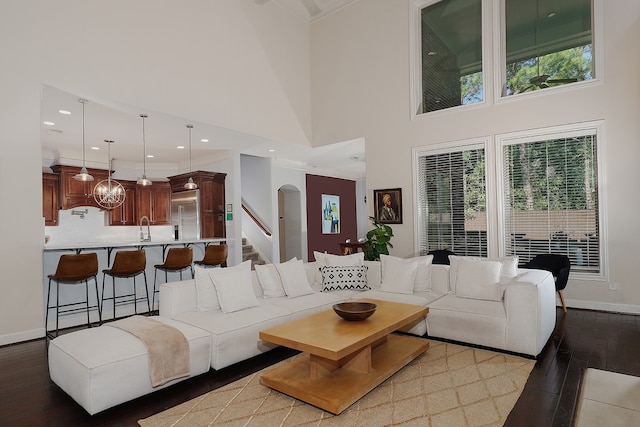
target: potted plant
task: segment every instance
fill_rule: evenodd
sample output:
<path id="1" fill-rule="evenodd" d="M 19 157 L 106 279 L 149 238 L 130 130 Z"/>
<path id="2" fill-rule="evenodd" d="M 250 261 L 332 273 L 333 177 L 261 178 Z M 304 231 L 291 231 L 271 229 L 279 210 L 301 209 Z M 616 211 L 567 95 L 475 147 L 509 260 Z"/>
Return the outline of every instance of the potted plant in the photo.
<path id="1" fill-rule="evenodd" d="M 393 232 L 390 226 L 379 222 L 375 217 L 369 217 L 375 227 L 367 232 L 364 250 L 364 256 L 366 260 L 375 261 L 380 259 L 380 254 L 389 255 L 389 248 L 394 246 L 389 242 L 393 236 Z"/>

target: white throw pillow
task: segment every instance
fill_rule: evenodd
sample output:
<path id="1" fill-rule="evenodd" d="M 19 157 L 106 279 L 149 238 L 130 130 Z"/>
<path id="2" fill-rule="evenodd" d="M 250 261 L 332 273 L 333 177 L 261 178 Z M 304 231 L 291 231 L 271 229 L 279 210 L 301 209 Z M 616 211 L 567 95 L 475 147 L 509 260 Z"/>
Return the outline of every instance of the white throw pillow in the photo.
<path id="1" fill-rule="evenodd" d="M 392 260 L 388 260 L 386 264 L 383 268 L 384 273 L 382 279 L 382 283 L 379 290 L 386 292 L 406 294 L 413 294 L 414 290 L 414 284 L 418 266 L 418 262 L 405 263 Z"/>
<path id="2" fill-rule="evenodd" d="M 455 288 L 455 292 L 458 297 L 496 301 L 500 301 L 502 297 L 500 290 L 500 274 L 503 267 L 502 263 L 497 261 L 478 260 L 470 259 L 463 259 L 458 262 L 458 268 Z"/>
<path id="3" fill-rule="evenodd" d="M 194 275 L 196 287 L 197 306 L 197 310 L 204 311 L 215 309 L 220 309 L 217 293 L 215 287 L 207 269 L 196 266 L 194 268 Z"/>
<path id="4" fill-rule="evenodd" d="M 307 280 L 307 277 L 302 260 L 295 260 L 297 261 L 278 264 L 275 265 L 282 281 L 283 287 L 288 298 L 293 298 L 314 293 L 314 292 Z"/>
<path id="5" fill-rule="evenodd" d="M 402 258 L 381 254 L 380 256 L 382 281 L 384 281 L 385 267 L 391 263 L 395 263 L 408 264 L 413 263 L 417 264 L 417 268 L 414 283 L 414 292 L 424 292 L 431 291 L 431 264 L 433 259 L 433 255 L 429 255 L 410 258 Z"/>
<path id="6" fill-rule="evenodd" d="M 318 269 L 316 275 L 315 282 L 317 286 L 322 286 L 322 277 L 321 268 L 327 266 L 343 266 L 364 265 L 364 253 L 360 252 L 353 254 L 343 256 L 313 251 Z"/>
<path id="7" fill-rule="evenodd" d="M 221 309 L 225 313 L 229 313 L 260 305 L 254 291 L 251 276 L 251 261 L 249 260 L 237 266 L 232 267 L 212 269 L 209 274 L 214 284 L 218 297 Z"/>
<path id="8" fill-rule="evenodd" d="M 354 266 L 326 266 L 321 268 L 321 272 L 323 277 L 323 292 L 342 290 L 357 290 L 362 291 L 371 289 L 370 288 L 367 283 L 367 273 L 368 267 L 363 265 L 358 265 Z"/>
<path id="9" fill-rule="evenodd" d="M 364 252 L 359 252 L 348 255 L 338 255 L 325 253 L 314 251 L 314 257 L 319 266 L 322 267 L 329 265 L 336 266 L 364 265 Z"/>
<path id="10" fill-rule="evenodd" d="M 274 298 L 287 296 L 286 295 L 280 275 L 276 268 L 276 264 L 267 264 L 263 265 L 255 265 L 255 271 L 260 285 L 263 291 L 264 298 Z M 295 257 L 286 262 L 293 262 L 298 260 Z"/>
<path id="11" fill-rule="evenodd" d="M 466 256 L 457 256 L 449 255 L 450 265 L 450 270 L 449 274 L 450 280 L 450 290 L 455 293 L 456 289 L 455 286 L 459 260 L 464 259 L 468 260 L 501 262 L 502 267 L 500 275 L 501 279 L 509 279 L 517 276 L 518 260 L 517 256 L 490 258 Z"/>

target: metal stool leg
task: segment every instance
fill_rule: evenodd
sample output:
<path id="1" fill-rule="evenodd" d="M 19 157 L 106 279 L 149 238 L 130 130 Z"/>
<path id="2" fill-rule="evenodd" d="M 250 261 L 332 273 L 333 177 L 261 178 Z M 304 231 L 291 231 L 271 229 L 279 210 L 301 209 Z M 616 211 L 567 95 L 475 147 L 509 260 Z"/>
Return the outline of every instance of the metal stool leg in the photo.
<path id="1" fill-rule="evenodd" d="M 145 285 L 145 290 L 147 301 L 148 306 L 149 314 L 151 314 L 151 307 L 149 297 L 148 286 L 147 282 L 146 271 L 143 270 L 144 279 Z"/>

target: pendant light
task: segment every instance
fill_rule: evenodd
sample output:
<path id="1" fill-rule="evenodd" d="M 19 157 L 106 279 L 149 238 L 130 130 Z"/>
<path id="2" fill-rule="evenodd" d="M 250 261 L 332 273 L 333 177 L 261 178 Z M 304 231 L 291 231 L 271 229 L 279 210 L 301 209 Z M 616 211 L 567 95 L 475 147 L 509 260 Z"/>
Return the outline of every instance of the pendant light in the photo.
<path id="1" fill-rule="evenodd" d="M 110 150 L 111 144 L 115 141 L 111 140 L 104 140 L 108 147 L 108 178 L 99 182 L 94 188 L 93 193 L 94 199 L 99 206 L 107 210 L 111 210 L 116 208 L 123 204 L 126 196 L 126 193 L 123 186 L 118 181 L 111 179 L 111 157 Z"/>
<path id="2" fill-rule="evenodd" d="M 152 181 L 146 178 L 146 149 L 145 126 L 145 120 L 148 116 L 145 114 L 139 114 L 142 119 L 142 126 L 143 148 L 143 174 L 141 178 L 137 182 L 137 184 L 145 186 L 152 185 Z"/>
<path id="3" fill-rule="evenodd" d="M 85 105 L 89 101 L 81 98 L 77 101 L 82 104 L 82 143 L 83 147 L 82 150 L 83 158 L 82 167 L 79 174 L 74 175 L 74 179 L 80 181 L 93 181 L 94 177 L 88 173 L 85 164 Z"/>
<path id="4" fill-rule="evenodd" d="M 192 171 L 192 164 L 191 143 L 191 134 L 193 126 L 189 124 L 185 126 L 188 128 L 189 140 L 189 172 L 191 175 Z M 198 187 L 196 183 L 194 182 L 192 177 L 190 176 L 187 182 L 184 186 L 185 189 L 190 190 L 197 189 Z"/>

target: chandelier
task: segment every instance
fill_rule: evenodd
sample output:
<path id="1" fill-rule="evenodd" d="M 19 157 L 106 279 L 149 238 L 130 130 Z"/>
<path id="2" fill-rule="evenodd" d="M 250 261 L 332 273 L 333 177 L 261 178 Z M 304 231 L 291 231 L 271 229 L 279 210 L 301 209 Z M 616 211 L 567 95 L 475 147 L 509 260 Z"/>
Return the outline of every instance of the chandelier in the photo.
<path id="1" fill-rule="evenodd" d="M 97 183 L 93 191 L 93 196 L 96 203 L 102 208 L 108 210 L 112 210 L 123 204 L 126 194 L 124 187 L 117 181 L 111 178 L 111 161 L 110 146 L 115 141 L 109 140 L 104 140 L 108 148 L 108 178 Z"/>

